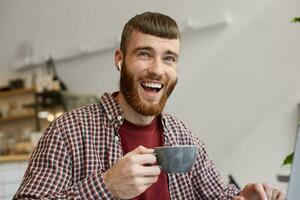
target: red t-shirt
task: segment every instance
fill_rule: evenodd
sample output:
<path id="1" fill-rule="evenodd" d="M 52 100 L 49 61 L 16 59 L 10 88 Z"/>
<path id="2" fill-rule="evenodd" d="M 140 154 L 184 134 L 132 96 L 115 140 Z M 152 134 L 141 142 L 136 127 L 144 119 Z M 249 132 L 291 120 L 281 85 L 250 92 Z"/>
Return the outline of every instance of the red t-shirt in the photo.
<path id="1" fill-rule="evenodd" d="M 121 139 L 122 147 L 124 155 L 129 152 L 133 150 L 140 145 L 148 148 L 152 148 L 164 145 L 164 139 L 163 130 L 160 118 L 156 117 L 151 124 L 144 126 L 137 126 L 133 124 L 126 120 L 124 122 L 120 128 L 119 132 Z M 162 171 L 158 177 L 158 181 L 150 186 L 145 192 L 138 196 L 132 199 L 135 200 L 150 200 L 155 199 L 166 200 L 170 200 L 168 185 L 168 179 L 166 174 Z"/>

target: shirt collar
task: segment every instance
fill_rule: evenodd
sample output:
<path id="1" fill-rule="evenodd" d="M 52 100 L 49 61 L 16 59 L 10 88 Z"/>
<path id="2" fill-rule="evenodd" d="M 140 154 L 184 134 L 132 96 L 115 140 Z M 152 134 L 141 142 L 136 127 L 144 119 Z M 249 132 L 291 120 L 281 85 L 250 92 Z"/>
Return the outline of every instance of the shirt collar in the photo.
<path id="1" fill-rule="evenodd" d="M 123 122 L 124 118 L 124 114 L 121 107 L 115 98 L 118 94 L 120 92 L 115 92 L 112 94 L 108 93 L 104 93 L 104 94 L 100 99 L 100 103 L 102 104 L 104 111 L 107 115 L 109 120 L 112 122 L 117 123 L 119 127 Z M 164 113 L 162 113 L 161 116 L 162 124 L 164 129 L 164 133 L 167 137 L 169 135 L 169 131 L 166 130 L 170 129 L 168 119 L 168 115 Z"/>
<path id="2" fill-rule="evenodd" d="M 103 107 L 104 111 L 107 115 L 110 121 L 118 121 L 122 122 L 124 118 L 124 114 L 121 108 L 121 107 L 117 101 L 114 97 L 119 93 L 117 92 L 116 92 L 112 94 L 108 93 L 104 93 L 104 95 L 100 97 L 100 102 Z"/>

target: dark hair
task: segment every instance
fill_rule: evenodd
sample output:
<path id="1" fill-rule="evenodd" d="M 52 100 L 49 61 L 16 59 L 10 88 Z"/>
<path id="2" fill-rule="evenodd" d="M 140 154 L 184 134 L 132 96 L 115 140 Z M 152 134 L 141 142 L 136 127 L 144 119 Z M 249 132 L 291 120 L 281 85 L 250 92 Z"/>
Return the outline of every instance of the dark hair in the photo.
<path id="1" fill-rule="evenodd" d="M 125 25 L 123 29 L 121 40 L 120 48 L 123 53 L 126 54 L 126 51 L 128 43 L 130 36 L 133 31 L 136 31 L 155 36 L 163 38 L 174 39 L 180 39 L 180 33 L 179 29 L 175 20 L 170 17 L 169 16 L 158 13 L 150 12 L 146 12 L 135 16 L 128 21 Z"/>

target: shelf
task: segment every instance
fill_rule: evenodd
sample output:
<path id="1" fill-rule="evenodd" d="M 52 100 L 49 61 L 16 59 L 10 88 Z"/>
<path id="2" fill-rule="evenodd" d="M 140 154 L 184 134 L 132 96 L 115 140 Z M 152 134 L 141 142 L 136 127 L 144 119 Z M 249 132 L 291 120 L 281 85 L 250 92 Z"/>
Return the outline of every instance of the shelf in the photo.
<path id="1" fill-rule="evenodd" d="M 31 112 L 29 113 L 24 114 L 20 115 L 16 115 L 14 116 L 4 117 L 0 118 L 0 123 L 7 122 L 11 122 L 13 121 L 26 119 L 30 118 L 34 118 L 36 116 L 35 113 Z"/>
<path id="2" fill-rule="evenodd" d="M 35 89 L 33 88 L 21 88 L 19 89 L 14 89 L 6 91 L 4 91 L 0 92 L 0 98 L 5 97 L 14 96 L 16 95 L 31 94 L 35 93 Z"/>
<path id="3" fill-rule="evenodd" d="M 0 163 L 6 163 L 17 162 L 28 161 L 30 157 L 30 155 L 28 154 L 19 154 L 15 155 L 4 155 L 0 156 Z"/>
<path id="4" fill-rule="evenodd" d="M 80 58 L 85 57 L 89 55 L 101 54 L 114 51 L 119 45 L 121 38 L 120 36 L 115 36 L 117 37 L 108 38 L 101 40 L 103 41 L 94 42 L 91 44 L 81 44 L 71 47 L 59 50 L 52 50 L 51 52 L 44 54 L 41 53 L 27 56 L 12 63 L 11 66 L 14 70 L 21 70 L 44 66 L 48 59 L 52 58 L 56 63 L 69 61 L 76 58 Z M 213 28 L 225 26 L 229 25 L 232 21 L 230 13 L 218 14 L 214 13 L 213 15 L 205 20 L 197 18 L 188 18 L 180 27 L 183 33 L 194 31 L 201 31 Z M 30 44 L 33 43 L 29 40 Z"/>

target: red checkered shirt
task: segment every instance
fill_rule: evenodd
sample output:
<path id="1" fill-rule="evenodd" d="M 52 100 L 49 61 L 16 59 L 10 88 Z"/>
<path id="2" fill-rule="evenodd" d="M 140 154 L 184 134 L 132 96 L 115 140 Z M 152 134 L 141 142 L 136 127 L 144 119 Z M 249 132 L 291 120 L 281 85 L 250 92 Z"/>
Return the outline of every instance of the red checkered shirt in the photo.
<path id="1" fill-rule="evenodd" d="M 120 106 L 111 94 L 105 93 L 97 103 L 76 109 L 63 115 L 53 122 L 45 131 L 31 157 L 22 182 L 13 199 L 116 199 L 109 191 L 102 178 L 101 174 L 111 167 L 117 160 L 123 156 L 122 148 L 119 136 L 118 131 L 123 122 L 124 116 Z M 198 145 L 198 152 L 196 161 L 191 172 L 184 174 L 168 174 L 170 198 L 174 200 L 189 200 L 196 199 L 209 200 L 216 199 L 220 200 L 231 199 L 238 194 L 239 190 L 233 185 L 226 186 L 223 181 L 212 162 L 208 157 L 206 150 L 202 141 L 193 135 L 186 125 L 169 114 L 161 114 L 162 121 L 166 146 L 185 145 Z"/>

